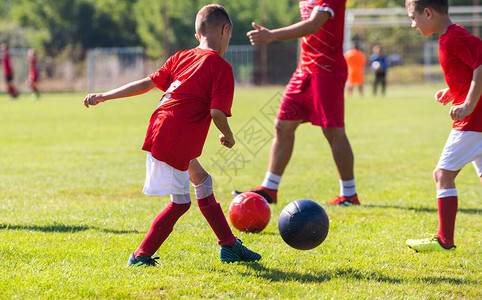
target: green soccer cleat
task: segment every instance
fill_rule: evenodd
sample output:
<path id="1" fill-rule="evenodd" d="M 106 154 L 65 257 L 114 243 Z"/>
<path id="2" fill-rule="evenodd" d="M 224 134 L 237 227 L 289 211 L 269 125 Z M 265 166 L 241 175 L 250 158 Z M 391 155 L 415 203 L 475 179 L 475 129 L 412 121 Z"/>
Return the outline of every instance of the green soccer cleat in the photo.
<path id="1" fill-rule="evenodd" d="M 135 258 L 134 253 L 132 253 L 129 258 L 127 264 L 127 266 L 136 266 L 141 267 L 139 266 L 148 267 L 155 267 L 158 263 L 156 260 L 160 258 L 158 257 L 153 258 L 149 256 L 140 256 L 136 257 Z"/>
<path id="2" fill-rule="evenodd" d="M 405 243 L 411 248 L 417 252 L 432 252 L 436 251 L 447 252 L 454 252 L 456 248 L 456 246 L 455 245 L 448 249 L 445 248 L 441 245 L 436 237 L 432 237 L 434 238 L 421 239 L 417 240 L 407 240 Z"/>
<path id="3" fill-rule="evenodd" d="M 220 254 L 220 258 L 222 262 L 228 263 L 237 262 L 252 262 L 257 261 L 261 259 L 261 255 L 255 252 L 250 250 L 242 245 L 242 241 L 237 238 L 235 244 L 232 246 L 221 246 Z"/>

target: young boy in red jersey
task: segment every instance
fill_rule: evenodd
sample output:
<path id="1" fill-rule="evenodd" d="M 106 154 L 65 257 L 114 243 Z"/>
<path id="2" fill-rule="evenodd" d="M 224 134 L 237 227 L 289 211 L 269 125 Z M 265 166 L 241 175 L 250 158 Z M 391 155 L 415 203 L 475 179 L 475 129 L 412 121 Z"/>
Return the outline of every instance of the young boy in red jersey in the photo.
<path id="1" fill-rule="evenodd" d="M 33 100 L 37 100 L 40 96 L 40 94 L 37 86 L 39 78 L 39 74 L 37 64 L 36 54 L 35 50 L 31 49 L 29 49 L 27 53 L 27 57 L 29 62 L 30 69 L 29 70 L 29 76 L 27 82 L 32 91 L 32 98 Z"/>
<path id="2" fill-rule="evenodd" d="M 15 98 L 18 96 L 18 92 L 13 82 L 14 73 L 11 64 L 11 60 L 10 55 L 8 50 L 8 46 L 6 43 L 2 43 L 0 47 L 2 52 L 2 59 L 3 69 L 5 80 L 7 87 L 9 95 L 13 98 Z"/>
<path id="3" fill-rule="evenodd" d="M 445 105 L 453 100 L 453 105 L 450 110 L 450 116 L 454 121 L 452 130 L 445 145 L 437 166 L 434 171 L 434 179 L 437 189 L 437 195 L 439 219 L 439 231 L 434 238 L 406 241 L 407 245 L 417 251 L 455 251 L 454 238 L 454 232 L 455 222 L 458 205 L 458 194 L 454 180 L 464 165 L 472 162 L 482 184 L 482 103 L 480 99 L 482 94 L 482 41 L 457 24 L 453 24 L 448 14 L 448 0 L 406 0 L 406 8 L 409 16 L 412 20 L 412 27 L 417 29 L 424 36 L 429 36 L 434 33 L 439 34 L 439 58 L 447 84 L 449 88 L 436 93 L 435 99 Z"/>
<path id="4" fill-rule="evenodd" d="M 301 50 L 298 68 L 294 73 L 285 89 L 275 123 L 275 136 L 272 143 L 268 169 L 261 185 L 250 191 L 258 193 L 267 199 L 269 203 L 277 203 L 277 194 L 281 179 L 291 157 L 293 150 L 296 130 L 299 125 L 306 122 L 310 122 L 315 126 L 320 126 L 324 135 L 330 146 L 337 169 L 339 178 L 340 193 L 328 204 L 346 206 L 360 204 L 357 194 L 354 175 L 354 156 L 345 131 L 344 114 L 344 89 L 348 71 L 346 62 L 343 55 L 343 46 L 345 11 L 345 0 L 299 0 L 299 7 L 302 21 L 285 27 L 270 30 L 253 22 L 254 30 L 247 32 L 252 45 L 266 44 L 276 40 L 285 40 L 301 38 Z M 233 190 L 234 194 L 241 193 Z"/>
<path id="5" fill-rule="evenodd" d="M 220 205 L 214 198 L 211 176 L 204 170 L 196 158 L 200 156 L 212 119 L 217 128 L 221 131 L 220 140 L 221 144 L 229 148 L 234 147 L 235 141 L 227 121 L 232 104 L 234 89 L 234 81 L 232 68 L 222 57 L 228 47 L 232 29 L 232 22 L 226 10 L 220 5 L 212 4 L 204 7 L 198 12 L 195 25 L 196 31 L 195 35 L 200 44 L 197 48 L 179 52 L 172 56 L 159 70 L 148 77 L 102 94 L 89 94 L 84 100 L 84 105 L 88 107 L 107 100 L 141 94 L 157 87 L 165 92 L 157 108 L 151 117 L 143 148 L 147 152 L 146 177 L 143 192 L 148 195 L 159 196 L 170 195 L 171 202 L 155 219 L 149 231 L 139 247 L 128 259 L 128 266 L 138 265 L 155 266 L 157 258 L 151 258 L 171 232 L 176 222 L 190 208 L 189 181 L 193 184 L 199 208 L 218 238 L 218 243 L 221 247 L 220 256 L 222 262 L 249 261 L 258 261 L 261 255 L 247 249 L 232 233 Z"/>

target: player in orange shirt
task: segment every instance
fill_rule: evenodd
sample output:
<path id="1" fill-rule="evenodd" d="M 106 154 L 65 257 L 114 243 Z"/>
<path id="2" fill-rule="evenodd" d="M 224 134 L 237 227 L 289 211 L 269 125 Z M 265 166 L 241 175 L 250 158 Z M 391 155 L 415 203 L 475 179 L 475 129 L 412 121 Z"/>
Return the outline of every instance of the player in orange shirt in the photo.
<path id="1" fill-rule="evenodd" d="M 364 67 L 366 63 L 366 58 L 363 52 L 361 51 L 358 43 L 354 43 L 354 47 L 346 52 L 344 55 L 348 66 L 348 72 L 347 87 L 348 95 L 351 96 L 354 86 L 358 86 L 359 93 L 363 98 L 364 71 Z"/>

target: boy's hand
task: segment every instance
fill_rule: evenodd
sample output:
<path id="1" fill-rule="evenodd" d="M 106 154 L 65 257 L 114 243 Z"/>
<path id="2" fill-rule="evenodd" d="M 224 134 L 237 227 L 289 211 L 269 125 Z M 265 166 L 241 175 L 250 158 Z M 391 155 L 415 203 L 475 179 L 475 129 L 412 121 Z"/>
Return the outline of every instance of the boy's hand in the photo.
<path id="1" fill-rule="evenodd" d="M 255 30 L 250 31 L 246 34 L 248 37 L 252 45 L 268 44 L 269 43 L 273 41 L 274 39 L 270 30 L 253 22 L 252 21 L 252 25 Z"/>
<path id="2" fill-rule="evenodd" d="M 221 144 L 226 147 L 231 148 L 234 146 L 235 142 L 234 138 L 233 136 L 229 137 L 227 137 L 223 134 L 220 134 L 219 137 Z"/>
<path id="3" fill-rule="evenodd" d="M 103 94 L 88 94 L 84 99 L 83 103 L 87 108 L 91 105 L 94 106 L 98 104 L 99 103 L 106 101 L 107 100 L 103 98 Z"/>
<path id="4" fill-rule="evenodd" d="M 457 120 L 462 120 L 473 112 L 474 108 L 464 103 L 464 104 L 452 106 L 450 110 L 450 115 L 452 119 L 452 120 L 456 121 Z"/>
<path id="5" fill-rule="evenodd" d="M 435 100 L 445 105 L 449 103 L 454 100 L 453 96 L 449 88 L 445 88 L 447 89 L 439 90 L 435 95 Z"/>

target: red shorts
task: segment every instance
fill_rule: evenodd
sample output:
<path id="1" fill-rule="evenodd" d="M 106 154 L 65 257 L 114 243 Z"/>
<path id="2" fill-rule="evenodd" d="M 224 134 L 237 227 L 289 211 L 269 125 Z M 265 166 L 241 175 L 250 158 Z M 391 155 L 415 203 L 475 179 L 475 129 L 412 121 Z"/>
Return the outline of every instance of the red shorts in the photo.
<path id="1" fill-rule="evenodd" d="M 344 88 L 347 77 L 347 73 L 318 73 L 308 74 L 299 72 L 295 72 L 286 87 L 277 116 L 278 120 L 303 120 L 303 122 L 311 122 L 314 126 L 329 127 L 344 127 Z"/>

